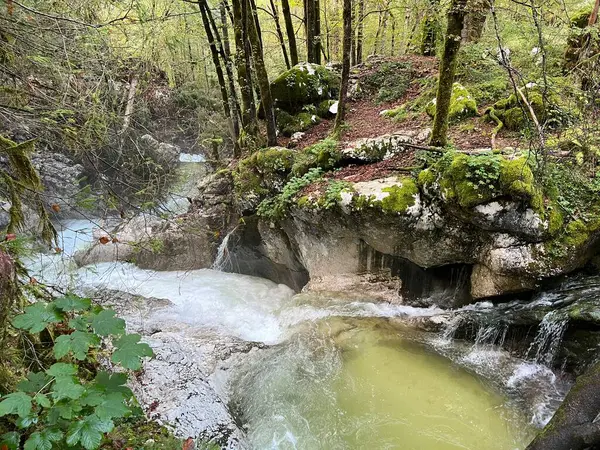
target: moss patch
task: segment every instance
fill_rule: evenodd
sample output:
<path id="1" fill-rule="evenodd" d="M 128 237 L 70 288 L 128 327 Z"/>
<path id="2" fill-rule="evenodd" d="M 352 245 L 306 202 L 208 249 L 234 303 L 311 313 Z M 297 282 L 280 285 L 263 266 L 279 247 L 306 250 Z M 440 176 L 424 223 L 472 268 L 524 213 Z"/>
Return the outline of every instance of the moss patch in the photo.
<path id="1" fill-rule="evenodd" d="M 405 212 L 410 207 L 414 205 L 416 197 L 419 193 L 419 190 L 417 184 L 414 179 L 406 177 L 401 180 L 401 185 L 397 185 L 382 189 L 382 191 L 390 194 L 381 201 L 381 208 L 384 212 L 400 214 Z"/>
<path id="2" fill-rule="evenodd" d="M 241 160 L 233 174 L 235 190 L 238 195 L 256 195 L 260 197 L 264 196 L 275 190 L 282 187 L 282 184 L 291 170 L 294 162 L 294 152 L 288 149 L 278 147 L 274 147 L 257 151 L 247 158 Z"/>
<path id="3" fill-rule="evenodd" d="M 305 149 L 296 155 L 292 170 L 293 176 L 301 176 L 308 172 L 309 169 L 318 167 L 326 171 L 333 169 L 341 159 L 341 155 L 338 141 L 331 138 L 327 138 Z"/>
<path id="4" fill-rule="evenodd" d="M 464 118 L 476 116 L 477 114 L 477 105 L 475 100 L 466 88 L 459 83 L 454 83 L 453 85 L 450 103 L 449 120 L 459 120 Z M 434 98 L 426 107 L 426 113 L 431 117 L 435 117 L 436 107 L 436 101 Z"/>

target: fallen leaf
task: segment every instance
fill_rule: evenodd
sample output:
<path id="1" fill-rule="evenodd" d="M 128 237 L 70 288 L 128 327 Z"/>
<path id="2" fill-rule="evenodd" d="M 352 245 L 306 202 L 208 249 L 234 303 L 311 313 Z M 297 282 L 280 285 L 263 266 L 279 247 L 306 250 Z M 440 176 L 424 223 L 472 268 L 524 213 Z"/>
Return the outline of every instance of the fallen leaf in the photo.
<path id="1" fill-rule="evenodd" d="M 190 437 L 185 441 L 183 445 L 182 450 L 193 450 L 194 446 L 194 442 L 192 438 Z"/>
<path id="2" fill-rule="evenodd" d="M 112 243 L 116 243 L 115 244 L 119 242 L 118 238 L 117 237 L 113 237 L 112 242 Z"/>
<path id="3" fill-rule="evenodd" d="M 8 241 L 14 241 L 16 238 L 16 234 L 10 233 L 8 234 L 6 234 L 5 240 Z"/>
<path id="4" fill-rule="evenodd" d="M 52 204 L 51 207 L 53 211 L 57 212 L 57 213 L 61 211 L 61 209 L 60 205 L 56 204 Z"/>
<path id="5" fill-rule="evenodd" d="M 56 253 L 62 253 L 63 250 L 59 247 L 55 247 L 55 249 L 54 249 Z"/>
<path id="6" fill-rule="evenodd" d="M 30 279 L 29 283 L 32 285 L 34 285 L 38 284 L 38 282 L 36 278 L 32 277 L 30 277 Z"/>
<path id="7" fill-rule="evenodd" d="M 110 243 L 110 239 L 106 236 L 103 236 L 99 238 L 99 242 L 104 245 L 108 243 L 109 241 Z"/>

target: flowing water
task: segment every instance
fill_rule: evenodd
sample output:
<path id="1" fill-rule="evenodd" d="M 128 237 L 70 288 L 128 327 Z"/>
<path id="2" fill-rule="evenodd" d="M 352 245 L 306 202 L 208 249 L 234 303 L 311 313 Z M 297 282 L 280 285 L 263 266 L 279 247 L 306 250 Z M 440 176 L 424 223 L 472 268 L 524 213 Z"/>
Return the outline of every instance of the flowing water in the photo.
<path id="1" fill-rule="evenodd" d="M 63 222 L 60 233 L 64 252 L 60 255 L 39 255 L 28 262 L 31 270 L 40 281 L 78 289 L 115 289 L 144 296 L 168 299 L 173 305 L 160 311 L 156 319 L 165 323 L 184 323 L 197 330 L 205 330 L 267 345 L 238 368 L 231 380 L 232 407 L 243 421 L 252 449 L 478 449 L 523 449 L 531 438 L 535 427 L 546 422 L 568 386 L 560 385 L 553 373 L 538 361 L 524 361 L 512 357 L 496 346 L 506 333 L 503 328 L 489 327 L 481 330 L 475 345 L 453 340 L 451 335 L 461 321 L 458 313 L 444 335 L 418 332 L 408 324 L 411 318 L 441 314 L 438 308 L 421 308 L 314 294 L 294 294 L 289 288 L 262 279 L 210 270 L 179 272 L 153 272 L 122 263 L 104 263 L 75 270 L 69 256 L 92 241 L 91 227 L 99 224 L 84 220 Z M 547 336 L 556 336 L 557 322 L 548 318 Z M 540 353 L 552 347 L 546 337 L 540 337 Z"/>

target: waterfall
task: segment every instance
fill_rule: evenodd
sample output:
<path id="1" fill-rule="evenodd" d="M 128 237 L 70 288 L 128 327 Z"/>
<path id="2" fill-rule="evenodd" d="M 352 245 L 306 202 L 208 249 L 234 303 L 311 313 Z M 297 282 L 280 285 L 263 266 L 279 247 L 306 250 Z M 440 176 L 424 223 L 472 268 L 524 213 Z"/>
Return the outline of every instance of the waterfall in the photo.
<path id="1" fill-rule="evenodd" d="M 211 269 L 218 271 L 225 271 L 226 269 L 231 267 L 231 261 L 230 252 L 228 247 L 230 238 L 237 228 L 237 227 L 231 231 L 227 234 L 221 243 L 218 248 L 217 255 Z"/>
<path id="2" fill-rule="evenodd" d="M 447 323 L 442 331 L 441 335 L 442 341 L 446 342 L 450 342 L 454 337 L 457 331 L 463 322 L 465 318 L 460 314 L 455 316 Z"/>
<path id="3" fill-rule="evenodd" d="M 532 359 L 539 363 L 550 366 L 554 361 L 558 354 L 562 340 L 568 324 L 568 317 L 563 313 L 557 310 L 553 310 L 546 314 L 540 323 L 537 333 L 534 340 L 530 346 L 527 353 L 527 357 Z"/>
<path id="4" fill-rule="evenodd" d="M 495 323 L 497 324 L 485 325 L 487 326 L 481 325 L 477 332 L 475 339 L 475 346 L 488 345 L 496 345 L 500 347 L 503 347 L 506 337 L 508 330 L 508 326 L 505 324 Z"/>

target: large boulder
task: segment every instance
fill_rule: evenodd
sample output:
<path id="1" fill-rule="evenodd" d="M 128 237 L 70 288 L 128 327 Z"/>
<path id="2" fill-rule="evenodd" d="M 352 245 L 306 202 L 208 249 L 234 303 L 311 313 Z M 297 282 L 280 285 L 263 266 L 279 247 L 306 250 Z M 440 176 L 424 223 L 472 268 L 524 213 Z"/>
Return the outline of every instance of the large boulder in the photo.
<path id="1" fill-rule="evenodd" d="M 316 104 L 324 100 L 333 99 L 337 97 L 340 85 L 340 76 L 323 66 L 309 63 L 300 63 L 278 76 L 271 84 L 271 92 L 276 105 L 278 107 L 292 113 L 299 111 L 304 105 L 311 104 Z"/>

